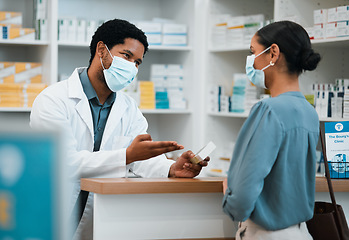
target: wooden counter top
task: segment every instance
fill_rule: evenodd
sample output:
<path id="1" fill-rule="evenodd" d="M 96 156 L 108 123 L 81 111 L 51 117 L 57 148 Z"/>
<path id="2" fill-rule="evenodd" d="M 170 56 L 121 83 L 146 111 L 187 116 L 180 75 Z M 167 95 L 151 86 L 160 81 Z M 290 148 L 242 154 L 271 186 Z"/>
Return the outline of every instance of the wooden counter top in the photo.
<path id="1" fill-rule="evenodd" d="M 335 192 L 349 192 L 349 179 L 331 179 L 332 184 L 334 193 Z M 325 177 L 316 177 L 316 192 L 329 192 L 328 187 L 328 185 Z"/>
<path id="2" fill-rule="evenodd" d="M 222 192 L 222 182 L 224 178 L 218 177 L 210 177 L 208 178 L 196 178 L 192 179 L 186 178 L 109 178 L 89 178 L 81 179 L 81 189 L 83 190 L 100 194 L 139 194 L 162 193 L 211 193 Z M 349 192 L 349 179 L 332 179 L 333 187 L 335 192 Z M 328 192 L 328 188 L 326 180 L 324 177 L 316 177 L 316 192 Z"/>
<path id="3" fill-rule="evenodd" d="M 221 192 L 223 191 L 222 182 L 224 178 L 212 177 L 210 178 L 196 178 L 192 179 L 188 178 L 108 178 L 89 178 L 81 179 L 81 189 L 83 190 L 101 194 L 138 194 L 161 193 L 210 193 Z"/>

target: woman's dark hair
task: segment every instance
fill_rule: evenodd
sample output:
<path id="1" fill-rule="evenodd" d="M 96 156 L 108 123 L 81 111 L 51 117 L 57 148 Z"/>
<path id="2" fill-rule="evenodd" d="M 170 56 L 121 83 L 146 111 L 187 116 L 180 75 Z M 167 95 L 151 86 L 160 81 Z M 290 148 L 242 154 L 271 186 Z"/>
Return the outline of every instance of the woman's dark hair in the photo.
<path id="1" fill-rule="evenodd" d="M 110 20 L 104 23 L 97 29 L 92 38 L 90 45 L 90 51 L 91 55 L 89 65 L 91 64 L 96 52 L 97 42 L 101 41 L 106 44 L 109 49 L 113 47 L 118 44 L 124 44 L 124 39 L 129 38 L 136 39 L 144 45 L 144 55 L 148 49 L 148 45 L 147 38 L 143 31 L 127 21 L 119 19 L 113 19 L 115 20 Z"/>
<path id="2" fill-rule="evenodd" d="M 296 23 L 289 21 L 278 21 L 270 24 L 258 30 L 256 34 L 258 42 L 267 48 L 274 43 L 277 44 L 280 50 L 285 56 L 289 72 L 294 73 L 300 74 L 306 70 L 312 71 L 316 68 L 321 58 L 320 54 L 314 52 L 312 48 L 309 36 L 303 27 Z"/>

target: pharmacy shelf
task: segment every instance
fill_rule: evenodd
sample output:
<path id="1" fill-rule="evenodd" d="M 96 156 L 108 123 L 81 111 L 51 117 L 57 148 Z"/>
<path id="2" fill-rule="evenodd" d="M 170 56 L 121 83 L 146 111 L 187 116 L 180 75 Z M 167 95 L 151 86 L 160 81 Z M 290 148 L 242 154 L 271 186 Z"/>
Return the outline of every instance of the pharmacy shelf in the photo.
<path id="1" fill-rule="evenodd" d="M 317 46 L 331 46 L 335 47 L 344 46 L 349 46 L 349 37 L 337 37 L 339 38 L 323 39 L 311 40 L 311 43 Z M 212 47 L 208 50 L 213 53 L 223 52 L 227 52 L 242 51 L 248 50 L 251 48 L 247 45 L 239 45 L 241 46 L 229 47 Z"/>
<path id="2" fill-rule="evenodd" d="M 322 122 L 336 122 L 345 121 L 349 121 L 349 119 L 339 118 L 320 118 L 319 120 Z"/>
<path id="3" fill-rule="evenodd" d="M 31 108 L 27 107 L 0 107 L 0 112 L 30 112 L 31 110 Z"/>
<path id="4" fill-rule="evenodd" d="M 213 47 L 208 50 L 213 53 L 224 52 L 228 52 L 241 51 L 245 51 L 250 49 L 250 46 L 248 45 L 239 45 L 241 46 L 229 47 Z"/>
<path id="5" fill-rule="evenodd" d="M 72 47 L 76 48 L 76 47 L 80 48 L 84 48 L 89 47 L 89 44 L 91 43 L 87 42 L 58 42 L 58 46 L 63 47 Z"/>
<path id="6" fill-rule="evenodd" d="M 189 46 L 160 46 L 150 45 L 149 48 L 151 50 L 159 50 L 176 51 L 189 51 L 193 49 Z"/>
<path id="7" fill-rule="evenodd" d="M 189 110 L 179 110 L 161 109 L 141 109 L 141 112 L 144 114 L 190 114 L 193 113 Z M 24 108 L 18 107 L 0 107 L 0 112 L 30 112 L 31 110 L 31 108 L 27 108 L 23 107 Z"/>
<path id="8" fill-rule="evenodd" d="M 192 50 L 192 47 L 188 46 L 162 46 L 150 45 L 149 48 L 151 50 L 156 50 L 175 51 L 188 51 Z M 84 48 L 89 47 L 89 44 L 91 43 L 85 42 L 77 42 L 73 43 L 69 42 L 58 42 L 58 45 L 61 47 L 73 47 Z"/>
<path id="9" fill-rule="evenodd" d="M 38 46 L 46 46 L 50 43 L 47 41 L 35 40 L 31 41 L 21 40 L 0 40 L 0 45 L 21 45 Z"/>
<path id="10" fill-rule="evenodd" d="M 247 118 L 249 114 L 248 112 L 238 113 L 228 112 L 230 113 L 216 112 L 209 112 L 208 115 L 213 116 L 226 117 L 243 118 Z"/>
<path id="11" fill-rule="evenodd" d="M 247 112 L 241 113 L 231 113 L 233 112 L 225 113 L 219 112 L 215 113 L 213 112 L 209 112 L 208 115 L 212 116 L 229 117 L 242 118 L 246 118 L 248 117 L 248 113 Z M 322 122 L 336 122 L 345 121 L 349 121 L 349 119 L 339 118 L 320 118 L 319 120 Z"/>
<path id="12" fill-rule="evenodd" d="M 193 113 L 189 110 L 178 110 L 162 109 L 141 109 L 141 112 L 144 114 L 190 114 Z"/>
<path id="13" fill-rule="evenodd" d="M 336 37 L 338 38 L 323 39 L 311 40 L 311 43 L 317 46 L 330 46 L 334 47 L 349 46 L 349 37 Z"/>

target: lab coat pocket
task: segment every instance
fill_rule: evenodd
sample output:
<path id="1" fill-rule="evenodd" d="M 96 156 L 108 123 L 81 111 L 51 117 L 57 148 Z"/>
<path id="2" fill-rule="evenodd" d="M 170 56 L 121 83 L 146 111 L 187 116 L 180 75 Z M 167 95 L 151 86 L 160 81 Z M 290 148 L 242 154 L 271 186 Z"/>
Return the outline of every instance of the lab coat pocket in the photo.
<path id="1" fill-rule="evenodd" d="M 126 148 L 130 145 L 133 140 L 133 137 L 131 136 L 115 136 L 113 140 L 112 147 L 112 149 L 115 149 Z"/>

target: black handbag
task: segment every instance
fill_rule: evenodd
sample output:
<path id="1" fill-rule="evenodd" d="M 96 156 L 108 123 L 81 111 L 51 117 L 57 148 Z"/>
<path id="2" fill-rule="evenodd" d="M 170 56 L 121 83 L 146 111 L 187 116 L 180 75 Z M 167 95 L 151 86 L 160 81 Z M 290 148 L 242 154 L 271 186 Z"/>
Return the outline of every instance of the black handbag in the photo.
<path id="1" fill-rule="evenodd" d="M 324 158 L 325 172 L 326 180 L 327 178 L 328 187 L 331 199 L 331 203 L 327 202 L 315 202 L 313 218 L 306 222 L 308 230 L 314 240 L 349 240 L 349 231 L 344 212 L 341 206 L 336 203 L 329 171 L 329 169 L 324 142 L 321 129 L 320 130 L 320 134 L 322 150 Z"/>

